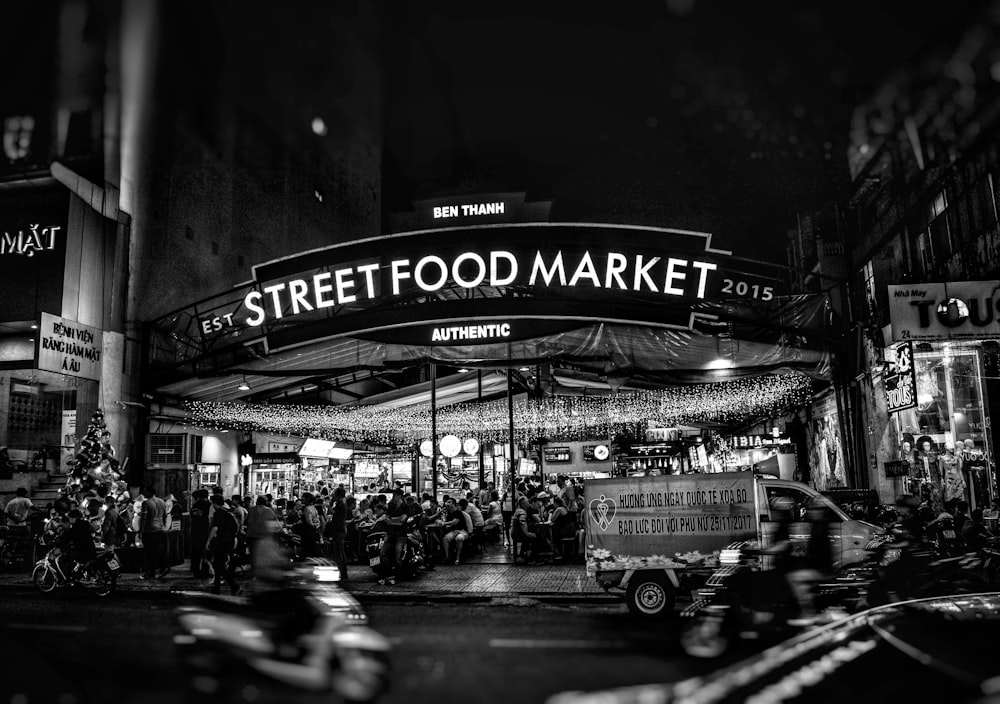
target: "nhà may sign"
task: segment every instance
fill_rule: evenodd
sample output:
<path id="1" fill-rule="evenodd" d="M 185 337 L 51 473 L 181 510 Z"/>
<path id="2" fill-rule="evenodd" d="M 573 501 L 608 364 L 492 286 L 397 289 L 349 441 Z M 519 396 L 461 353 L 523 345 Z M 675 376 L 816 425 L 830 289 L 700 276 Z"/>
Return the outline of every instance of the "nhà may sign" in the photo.
<path id="1" fill-rule="evenodd" d="M 37 369 L 100 381 L 103 346 L 103 335 L 101 330 L 43 312 L 38 336 Z"/>

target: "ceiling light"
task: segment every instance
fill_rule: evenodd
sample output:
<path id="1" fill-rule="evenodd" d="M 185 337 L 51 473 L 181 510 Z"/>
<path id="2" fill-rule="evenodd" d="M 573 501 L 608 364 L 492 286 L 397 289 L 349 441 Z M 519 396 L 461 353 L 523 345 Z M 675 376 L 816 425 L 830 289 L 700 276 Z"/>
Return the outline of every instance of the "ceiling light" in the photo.
<path id="1" fill-rule="evenodd" d="M 711 370 L 730 369 L 735 367 L 733 360 L 720 357 L 707 363 L 705 368 Z"/>
<path id="2" fill-rule="evenodd" d="M 32 324 L 29 328 L 33 330 L 38 329 L 38 325 L 36 324 Z"/>
<path id="3" fill-rule="evenodd" d="M 320 117 L 314 117 L 311 124 L 313 133 L 318 136 L 325 136 L 328 130 L 324 120 Z"/>
<path id="4" fill-rule="evenodd" d="M 241 391 L 249 391 L 252 389 L 247 382 L 245 375 L 244 374 L 241 384 L 238 385 L 237 389 Z"/>

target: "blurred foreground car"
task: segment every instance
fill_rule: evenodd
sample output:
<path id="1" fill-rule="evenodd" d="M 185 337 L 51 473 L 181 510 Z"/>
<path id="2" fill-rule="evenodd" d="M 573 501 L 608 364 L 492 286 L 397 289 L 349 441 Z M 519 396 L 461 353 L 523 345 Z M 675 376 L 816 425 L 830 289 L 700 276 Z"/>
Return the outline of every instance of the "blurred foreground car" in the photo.
<path id="1" fill-rule="evenodd" d="M 839 704 L 856 704 L 895 701 L 923 702 L 938 701 L 959 704 L 1000 702 L 1000 661 L 994 652 L 1000 633 L 1000 592 L 923 599 L 874 608 L 791 639 L 736 664 L 707 675 L 671 684 L 640 686 L 596 692 L 564 692 L 547 699 L 547 704 L 708 704 L 720 702 Z"/>

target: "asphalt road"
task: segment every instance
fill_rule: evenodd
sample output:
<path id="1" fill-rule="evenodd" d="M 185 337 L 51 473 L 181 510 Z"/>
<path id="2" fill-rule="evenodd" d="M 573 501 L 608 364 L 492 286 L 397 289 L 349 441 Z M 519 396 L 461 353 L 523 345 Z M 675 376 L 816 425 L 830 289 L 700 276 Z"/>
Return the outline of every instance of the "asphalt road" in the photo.
<path id="1" fill-rule="evenodd" d="M 670 681 L 709 671 L 709 664 L 684 658 L 670 632 L 630 618 L 623 606 L 548 606 L 527 599 L 488 604 L 432 603 L 367 605 L 374 626 L 392 641 L 392 688 L 380 701 L 391 703 L 443 702 L 525 704 L 544 701 L 548 695 L 568 689 L 592 689 L 640 683 Z M 132 593 L 101 600 L 89 596 L 61 593 L 45 596 L 28 591 L 4 590 L 0 595 L 0 651 L 4 666 L 0 682 L 0 702 L 15 704 L 75 704 L 113 702 L 117 704 L 162 704 L 194 701 L 203 697 L 191 677 L 178 663 L 172 646 L 174 601 L 167 595 Z M 214 702 L 309 702 L 330 700 L 299 694 L 262 678 L 242 676 L 225 684 L 223 690 L 203 699 Z"/>

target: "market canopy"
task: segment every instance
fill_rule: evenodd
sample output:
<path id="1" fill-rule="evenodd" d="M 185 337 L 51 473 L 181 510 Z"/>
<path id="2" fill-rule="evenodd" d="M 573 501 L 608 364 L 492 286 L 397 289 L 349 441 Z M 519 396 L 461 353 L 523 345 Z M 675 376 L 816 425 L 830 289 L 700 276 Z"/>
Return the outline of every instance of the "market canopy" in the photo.
<path id="1" fill-rule="evenodd" d="M 669 392 L 671 387 L 752 381 L 772 389 L 829 381 L 831 364 L 828 300 L 821 294 L 789 295 L 779 267 L 741 260 L 713 246 L 710 234 L 661 228 L 591 223 L 506 223 L 429 228 L 336 245 L 253 266 L 254 282 L 187 306 L 150 324 L 149 360 L 155 399 L 214 404 L 221 420 L 223 405 L 330 407 L 340 426 L 323 425 L 332 436 L 366 427 L 347 419 L 367 407 L 371 417 L 385 393 L 395 397 L 394 406 L 409 406 L 407 390 L 427 383 L 426 366 L 438 364 L 445 379 L 463 369 L 485 370 L 474 384 L 453 382 L 439 405 L 487 401 L 508 393 L 491 370 L 518 369 L 517 388 L 536 402 L 543 396 L 621 394 L 624 409 L 629 392 Z M 261 428 L 276 430 L 277 416 L 293 412 L 282 408 Z M 518 433 L 546 425 L 526 420 Z M 703 423 L 725 422 L 725 411 L 716 418 L 702 417 Z M 614 412 L 598 423 L 615 425 Z M 770 400 L 758 412 L 774 413 Z M 199 418 L 209 419 L 204 404 Z"/>

